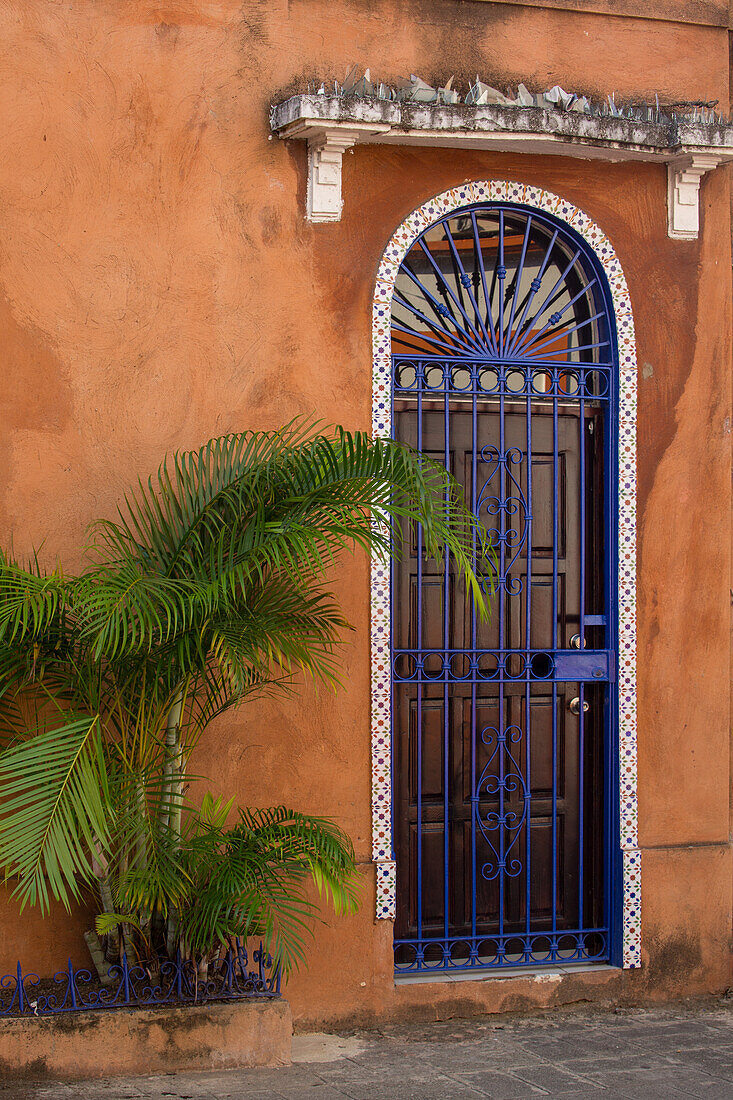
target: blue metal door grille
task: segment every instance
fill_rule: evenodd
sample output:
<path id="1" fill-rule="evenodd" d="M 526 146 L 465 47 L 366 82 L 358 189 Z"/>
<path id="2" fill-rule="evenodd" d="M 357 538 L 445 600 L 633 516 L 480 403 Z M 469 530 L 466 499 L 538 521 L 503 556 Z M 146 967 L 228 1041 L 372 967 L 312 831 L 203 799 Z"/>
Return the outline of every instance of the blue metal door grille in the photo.
<path id="1" fill-rule="evenodd" d="M 612 551 L 615 518 L 611 509 L 615 423 L 615 339 L 605 282 L 586 244 L 548 216 L 523 207 L 486 204 L 463 209 L 437 221 L 413 245 L 398 271 L 392 312 L 393 434 L 443 462 L 457 476 L 495 545 L 499 566 L 491 623 L 481 624 L 449 557 L 437 562 L 426 558 L 420 531 L 392 576 L 392 650 L 395 856 L 398 864 L 395 964 L 398 973 L 494 968 L 608 960 L 611 943 L 610 849 L 615 613 Z"/>

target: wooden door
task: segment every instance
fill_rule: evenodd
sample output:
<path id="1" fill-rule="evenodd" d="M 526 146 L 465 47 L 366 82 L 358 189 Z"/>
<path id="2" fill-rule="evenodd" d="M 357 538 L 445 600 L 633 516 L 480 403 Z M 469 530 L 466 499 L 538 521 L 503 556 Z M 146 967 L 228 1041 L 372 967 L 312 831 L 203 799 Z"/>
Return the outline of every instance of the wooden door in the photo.
<path id="1" fill-rule="evenodd" d="M 435 940 L 435 959 L 447 950 L 456 964 L 475 954 L 506 953 L 508 963 L 522 950 L 510 937 L 591 927 L 602 920 L 603 740 L 603 688 L 549 677 L 552 652 L 577 646 L 582 603 L 586 613 L 600 605 L 602 472 L 601 420 L 597 410 L 571 401 L 462 402 L 424 401 L 397 400 L 395 426 L 399 438 L 449 466 L 500 550 L 503 571 L 489 624 L 479 624 L 461 581 L 450 562 L 429 560 L 417 537 L 396 570 L 393 638 L 398 674 L 394 687 L 395 788 L 395 843 L 398 868 L 396 940 Z M 584 647 L 596 644 L 593 624 L 585 629 Z M 589 705 L 582 715 L 570 709 L 572 699 Z"/>

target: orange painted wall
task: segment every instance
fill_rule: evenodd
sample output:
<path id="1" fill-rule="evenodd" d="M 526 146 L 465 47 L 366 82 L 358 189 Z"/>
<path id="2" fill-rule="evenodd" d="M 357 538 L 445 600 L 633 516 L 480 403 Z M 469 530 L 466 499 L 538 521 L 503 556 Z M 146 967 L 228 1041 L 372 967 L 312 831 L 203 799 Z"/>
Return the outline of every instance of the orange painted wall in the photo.
<path id="1" fill-rule="evenodd" d="M 365 428 L 370 416 L 370 301 L 380 253 L 402 217 L 432 195 L 466 178 L 516 178 L 556 191 L 587 211 L 612 239 L 629 281 L 639 341 L 639 687 L 640 841 L 644 849 L 644 969 L 631 975 L 607 971 L 540 984 L 525 979 L 393 988 L 389 923 L 374 924 L 370 839 L 368 580 L 364 560 L 348 564 L 337 582 L 356 632 L 344 649 L 344 690 L 337 698 L 306 688 L 300 697 L 250 706 L 213 727 L 198 760 L 214 786 L 249 802 L 284 801 L 336 817 L 353 836 L 366 873 L 365 904 L 359 917 L 319 927 L 309 970 L 290 981 L 289 994 L 299 1026 L 394 1012 L 470 1012 L 586 998 L 641 999 L 723 988 L 730 983 L 729 692 L 731 274 L 729 178 L 722 168 L 704 179 L 701 240 L 679 243 L 666 237 L 666 178 L 664 168 L 426 149 L 359 148 L 344 157 L 344 217 L 335 225 L 305 223 L 306 153 L 302 144 L 268 140 L 268 104 L 314 80 L 340 77 L 355 60 L 386 81 L 415 71 L 429 80 L 481 76 L 501 85 L 522 79 L 537 89 L 556 83 L 587 93 L 728 101 L 728 34 L 720 3 L 654 3 L 646 19 L 572 10 L 576 4 L 502 4 L 477 0 L 249 0 L 11 1 L 0 8 L 0 110 L 5 126 L 0 172 L 0 334 L 3 353 L 0 445 L 2 538 L 21 554 L 43 543 L 42 556 L 75 566 L 88 521 L 111 512 L 127 484 L 155 468 L 164 450 L 197 446 L 213 434 L 278 424 L 301 412 Z M 68 952 L 85 959 L 79 928 L 58 912 L 42 927 L 3 902 L 0 973 L 22 959 L 62 965 Z"/>

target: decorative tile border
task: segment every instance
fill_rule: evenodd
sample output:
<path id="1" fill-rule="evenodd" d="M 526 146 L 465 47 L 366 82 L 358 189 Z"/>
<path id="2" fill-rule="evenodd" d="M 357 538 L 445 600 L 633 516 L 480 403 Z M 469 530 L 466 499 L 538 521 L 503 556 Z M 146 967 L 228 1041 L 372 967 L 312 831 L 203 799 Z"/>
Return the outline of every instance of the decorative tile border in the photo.
<path id="1" fill-rule="evenodd" d="M 641 965 L 640 953 L 641 933 L 641 853 L 638 847 L 623 849 L 623 968 L 634 968 Z"/>
<path id="2" fill-rule="evenodd" d="M 389 860 L 376 861 L 376 895 L 377 919 L 395 919 L 396 913 L 395 909 L 396 893 L 396 862 Z"/>
<path id="3" fill-rule="evenodd" d="M 623 854 L 623 967 L 630 968 L 640 966 L 640 856 L 637 832 L 636 673 L 636 349 L 632 310 L 626 281 L 618 259 L 607 237 L 584 212 L 552 193 L 520 183 L 501 181 L 476 181 L 445 191 L 411 213 L 397 229 L 385 250 L 378 272 L 373 307 L 373 384 L 372 435 L 391 435 L 391 303 L 398 267 L 419 234 L 442 215 L 476 202 L 503 202 L 523 204 L 552 215 L 571 226 L 591 246 L 605 272 L 613 301 L 617 331 L 619 368 L 618 510 L 618 560 L 619 646 L 618 691 L 620 843 Z M 390 668 L 390 567 L 373 560 L 371 570 L 371 678 L 372 828 L 372 857 L 377 865 L 377 919 L 395 918 L 395 867 L 392 850 L 391 703 Z"/>

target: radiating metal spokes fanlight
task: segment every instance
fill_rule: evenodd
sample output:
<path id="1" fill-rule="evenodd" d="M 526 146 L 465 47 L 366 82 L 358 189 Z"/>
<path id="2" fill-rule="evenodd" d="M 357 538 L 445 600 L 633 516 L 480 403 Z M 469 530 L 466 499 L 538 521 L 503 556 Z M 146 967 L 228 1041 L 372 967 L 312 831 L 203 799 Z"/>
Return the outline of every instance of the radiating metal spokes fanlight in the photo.
<path id="1" fill-rule="evenodd" d="M 551 369 L 530 377 L 531 391 L 541 394 L 559 386 L 561 392 L 575 393 L 581 385 L 591 397 L 595 388 L 577 374 L 552 375 L 554 364 L 606 363 L 611 352 L 600 288 L 582 249 L 540 217 L 529 212 L 487 208 L 460 212 L 435 224 L 417 240 L 403 262 L 396 282 L 392 326 L 394 355 L 411 357 L 428 355 L 545 364 Z M 455 392 L 470 388 L 470 379 L 454 379 L 450 388 Z M 514 389 L 522 389 L 528 384 L 525 376 L 516 376 Z M 481 389 L 492 390 L 488 375 L 482 379 Z"/>

